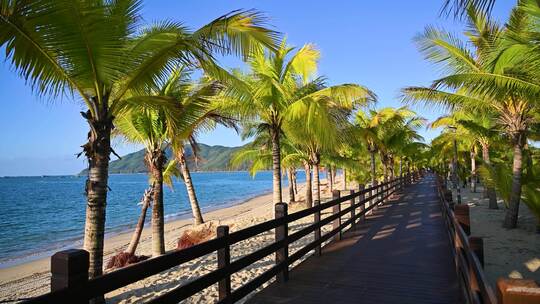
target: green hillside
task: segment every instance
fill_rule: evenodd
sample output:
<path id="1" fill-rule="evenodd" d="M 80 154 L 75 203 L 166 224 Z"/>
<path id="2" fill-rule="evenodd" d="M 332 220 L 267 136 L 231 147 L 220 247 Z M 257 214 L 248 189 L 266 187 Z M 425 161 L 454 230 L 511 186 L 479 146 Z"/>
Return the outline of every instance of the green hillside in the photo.
<path id="1" fill-rule="evenodd" d="M 245 167 L 237 168 L 231 168 L 230 164 L 230 160 L 234 152 L 240 149 L 241 147 L 210 146 L 205 144 L 199 144 L 199 159 L 198 166 L 196 166 L 193 158 L 191 157 L 192 151 L 190 146 L 186 146 L 186 153 L 188 160 L 188 165 L 192 171 L 216 171 L 239 170 L 245 170 Z M 136 152 L 128 154 L 117 160 L 111 161 L 109 167 L 109 173 L 142 173 L 147 171 L 144 162 L 144 149 Z M 171 157 L 171 152 L 169 148 L 166 153 L 169 160 Z M 84 170 L 78 174 L 82 175 L 86 174 L 86 170 Z"/>

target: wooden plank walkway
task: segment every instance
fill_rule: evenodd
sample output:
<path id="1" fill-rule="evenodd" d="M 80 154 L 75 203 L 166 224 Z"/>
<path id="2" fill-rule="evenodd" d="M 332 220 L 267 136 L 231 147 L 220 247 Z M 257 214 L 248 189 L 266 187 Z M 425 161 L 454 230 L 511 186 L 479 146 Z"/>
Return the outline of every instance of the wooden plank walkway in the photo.
<path id="1" fill-rule="evenodd" d="M 323 249 L 323 254 L 319 257 L 311 257 L 290 272 L 290 280 L 285 284 L 274 283 L 253 296 L 247 303 L 374 303 L 378 304 L 391 303 L 459 303 L 459 291 L 450 245 L 444 224 L 436 192 L 435 179 L 431 174 L 422 180 L 406 188 L 404 195 L 397 195 L 389 202 L 379 207 L 367 218 L 366 222 L 346 234 L 343 240 L 331 243 Z"/>

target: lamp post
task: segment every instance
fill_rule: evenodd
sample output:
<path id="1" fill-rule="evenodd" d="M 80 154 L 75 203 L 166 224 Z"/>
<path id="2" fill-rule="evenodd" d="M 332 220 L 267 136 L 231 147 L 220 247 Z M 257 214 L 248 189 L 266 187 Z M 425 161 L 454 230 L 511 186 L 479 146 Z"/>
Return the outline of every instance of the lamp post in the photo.
<path id="1" fill-rule="evenodd" d="M 458 205 L 461 204 L 461 193 L 458 180 L 458 173 L 457 175 L 458 169 L 458 154 L 457 145 L 456 134 L 457 128 L 454 126 L 449 126 L 449 129 L 453 130 L 454 134 L 453 144 L 454 152 L 453 164 L 452 168 L 453 178 L 453 188 L 456 190 L 457 202 Z"/>

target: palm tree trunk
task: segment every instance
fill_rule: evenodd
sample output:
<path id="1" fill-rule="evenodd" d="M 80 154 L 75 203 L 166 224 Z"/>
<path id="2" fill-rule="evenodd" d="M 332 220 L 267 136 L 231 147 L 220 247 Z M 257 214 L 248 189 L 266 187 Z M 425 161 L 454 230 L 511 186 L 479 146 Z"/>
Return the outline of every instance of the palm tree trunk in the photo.
<path id="1" fill-rule="evenodd" d="M 472 149 L 470 153 L 471 161 L 471 190 L 474 194 L 476 191 L 476 162 L 475 157 L 476 159 L 476 154 Z"/>
<path id="2" fill-rule="evenodd" d="M 342 169 L 343 173 L 343 190 L 347 190 L 347 176 L 346 169 L 344 168 Z"/>
<path id="3" fill-rule="evenodd" d="M 288 168 L 287 171 L 288 176 L 288 180 L 289 186 L 288 184 L 289 199 L 289 203 L 291 203 L 295 201 L 295 196 L 294 185 L 293 178 L 294 180 L 293 173 L 293 168 Z"/>
<path id="4" fill-rule="evenodd" d="M 282 201 L 281 175 L 280 145 L 279 130 L 272 128 L 270 132 L 271 137 L 272 149 L 273 186 L 273 204 L 281 203 Z"/>
<path id="5" fill-rule="evenodd" d="M 319 164 L 317 163 L 313 163 L 313 186 L 314 184 L 313 190 L 314 194 L 313 196 L 314 200 L 319 201 L 320 201 L 320 187 L 319 168 Z M 312 205 L 308 206 L 311 207 Z"/>
<path id="6" fill-rule="evenodd" d="M 372 187 L 375 183 L 376 179 L 376 170 L 375 155 L 375 151 L 370 151 L 371 164 L 371 185 Z"/>
<path id="7" fill-rule="evenodd" d="M 186 188 L 188 196 L 190 203 L 195 225 L 199 225 L 204 223 L 204 219 L 203 219 L 194 187 L 191 176 L 190 172 L 185 156 L 185 152 L 183 148 L 178 152 L 177 160 L 178 159 L 182 173 L 183 178 Z"/>
<path id="8" fill-rule="evenodd" d="M 152 200 L 152 188 L 145 190 L 142 201 L 142 205 L 141 214 L 139 218 L 131 239 L 128 247 L 125 252 L 129 253 L 130 255 L 134 255 L 137 247 L 144 227 L 146 216 L 147 210 Z"/>
<path id="9" fill-rule="evenodd" d="M 393 180 L 395 175 L 394 160 L 393 156 L 392 156 L 389 161 L 390 165 L 390 180 Z"/>
<path id="10" fill-rule="evenodd" d="M 491 186 L 486 186 L 487 196 L 489 199 L 489 209 L 498 209 L 498 207 L 495 189 Z M 486 144 L 482 144 L 482 157 L 485 165 L 489 167 L 491 167 L 490 157 L 489 152 L 489 146 Z"/>
<path id="11" fill-rule="evenodd" d="M 306 192 L 305 196 L 306 204 L 307 207 L 311 207 L 313 205 L 312 190 L 312 184 L 311 171 L 310 164 L 306 161 L 304 164 L 306 179 L 305 188 L 306 186 Z"/>
<path id="12" fill-rule="evenodd" d="M 517 225 L 518 216 L 519 212 L 519 206 L 521 195 L 521 186 L 522 164 L 522 160 L 523 146 L 521 138 L 516 138 L 514 145 L 513 165 L 512 174 L 512 181 L 511 192 L 509 202 L 509 208 L 506 213 L 504 222 L 503 227 L 508 228 L 515 228 Z"/>
<path id="13" fill-rule="evenodd" d="M 291 169 L 293 170 L 293 180 L 294 192 L 296 196 L 298 194 L 297 179 L 297 172 L 296 168 Z"/>
<path id="14" fill-rule="evenodd" d="M 401 179 L 403 172 L 403 159 L 404 158 L 400 157 L 399 172 L 399 176 Z"/>
<path id="15" fill-rule="evenodd" d="M 90 131 L 88 134 L 88 141 L 83 147 L 83 151 L 88 160 L 89 167 L 85 190 L 87 199 L 84 241 L 84 249 L 89 252 L 89 277 L 92 278 L 99 276 L 103 273 L 103 253 L 107 195 L 108 187 L 108 172 L 111 149 L 110 141 L 113 117 L 108 117 L 101 120 L 93 118 L 89 111 L 82 115 L 87 121 L 90 126 Z"/>
<path id="16" fill-rule="evenodd" d="M 155 257 L 165 253 L 164 228 L 163 194 L 163 169 L 165 162 L 165 156 L 162 150 L 158 148 L 150 153 L 147 153 L 147 159 L 153 179 L 153 185 L 152 183 L 153 193 L 152 224 L 152 256 Z"/>
<path id="17" fill-rule="evenodd" d="M 329 183 L 329 188 L 330 192 L 332 192 L 334 188 L 334 182 L 332 166 L 330 165 L 328 168 L 327 174 L 327 178 Z"/>

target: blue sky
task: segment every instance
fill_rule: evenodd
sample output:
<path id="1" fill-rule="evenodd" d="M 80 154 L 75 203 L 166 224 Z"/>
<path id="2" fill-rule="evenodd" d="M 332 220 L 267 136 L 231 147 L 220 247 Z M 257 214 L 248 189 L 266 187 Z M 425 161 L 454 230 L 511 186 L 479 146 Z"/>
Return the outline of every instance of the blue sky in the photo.
<path id="1" fill-rule="evenodd" d="M 331 84 L 346 83 L 358 83 L 367 86 L 378 94 L 380 101 L 378 107 L 391 106 L 400 106 L 398 96 L 400 88 L 411 85 L 426 85 L 438 75 L 436 68 L 423 60 L 411 39 L 427 25 L 437 25 L 456 32 L 463 30 L 461 23 L 450 18 L 441 17 L 439 13 L 443 0 L 379 1 L 269 1 L 257 0 L 247 1 L 183 0 L 148 0 L 144 2 L 143 15 L 146 23 L 166 19 L 181 21 L 190 27 L 197 28 L 217 17 L 235 9 L 256 9 L 265 13 L 274 29 L 285 34 L 290 45 L 300 46 L 309 42 L 314 43 L 322 53 L 318 75 L 325 75 Z M 50 100 L 36 97 L 25 83 L 12 70 L 3 56 L 0 65 L 0 101 L 2 108 L 0 115 L 0 128 L 2 135 L 0 150 L 0 176 L 13 175 L 43 175 L 74 174 L 86 166 L 84 160 L 75 158 L 86 138 L 87 126 L 79 113 L 83 109 L 80 104 L 66 100 Z M 242 144 L 241 140 L 233 131 L 221 128 L 211 133 L 202 135 L 199 140 L 204 143 L 234 146 Z M 504 22 L 516 0 L 498 0 L 492 14 L 497 19 Z M 115 142 L 115 150 L 122 156 L 141 147 Z M 416 108 L 421 115 L 431 120 L 441 114 L 435 111 Z M 230 67 L 239 65 L 239 60 L 226 58 L 221 63 Z M 422 134 L 429 141 L 437 132 L 422 130 Z"/>

